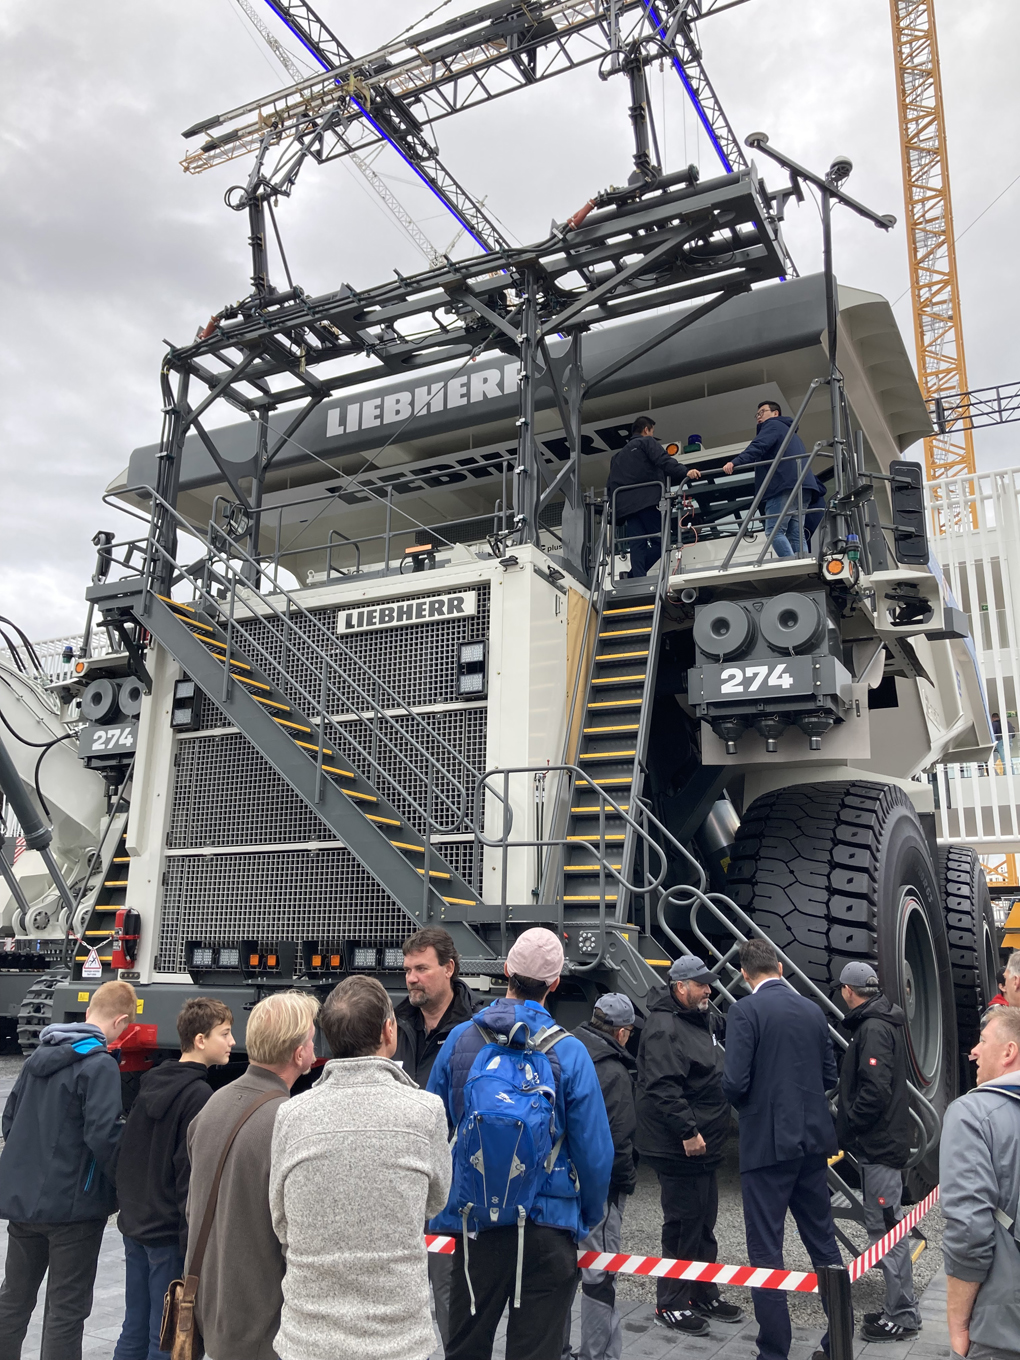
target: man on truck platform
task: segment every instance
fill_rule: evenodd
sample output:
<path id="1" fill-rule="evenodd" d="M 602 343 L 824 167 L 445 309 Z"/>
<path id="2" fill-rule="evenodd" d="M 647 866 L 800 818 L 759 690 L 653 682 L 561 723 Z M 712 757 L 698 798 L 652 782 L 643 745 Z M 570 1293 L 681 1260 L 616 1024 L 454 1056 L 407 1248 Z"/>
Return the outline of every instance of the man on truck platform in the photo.
<path id="1" fill-rule="evenodd" d="M 777 557 L 789 557 L 801 553 L 801 510 L 816 506 L 824 496 L 824 486 L 809 469 L 804 476 L 799 499 L 795 498 L 789 511 L 783 513 L 791 492 L 795 487 L 808 455 L 799 436 L 794 432 L 774 472 L 771 466 L 793 422 L 791 417 L 783 416 L 779 404 L 768 398 L 759 403 L 756 416 L 757 430 L 755 437 L 743 451 L 723 466 L 723 473 L 730 476 L 738 466 L 753 465 L 755 470 L 755 491 L 765 488 L 760 507 L 767 536 L 779 523 L 772 546 Z"/>
<path id="2" fill-rule="evenodd" d="M 701 473 L 670 456 L 654 436 L 655 422 L 651 416 L 638 416 L 633 423 L 630 441 L 613 456 L 606 488 L 607 499 L 617 526 L 617 543 L 626 542 L 630 555 L 629 579 L 644 577 L 661 556 L 661 515 L 658 507 L 668 483 L 698 478 Z"/>

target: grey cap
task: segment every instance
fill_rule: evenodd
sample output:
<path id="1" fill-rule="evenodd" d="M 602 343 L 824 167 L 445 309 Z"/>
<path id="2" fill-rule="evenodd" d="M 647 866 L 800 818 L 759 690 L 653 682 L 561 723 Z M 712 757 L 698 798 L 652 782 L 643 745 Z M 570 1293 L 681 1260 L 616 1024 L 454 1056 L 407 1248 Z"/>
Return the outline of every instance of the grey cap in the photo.
<path id="1" fill-rule="evenodd" d="M 840 975 L 840 983 L 855 989 L 867 989 L 878 988 L 879 982 L 875 968 L 871 963 L 864 961 L 853 961 L 845 965 Z"/>
<path id="2" fill-rule="evenodd" d="M 715 980 L 714 976 L 701 958 L 691 955 L 685 955 L 675 960 L 669 970 L 668 978 L 672 982 L 711 982 Z"/>
<path id="3" fill-rule="evenodd" d="M 617 1028 L 632 1026 L 635 1021 L 635 1012 L 632 1002 L 626 995 L 618 993 L 607 993 L 597 999 L 596 1007 L 610 1024 Z"/>

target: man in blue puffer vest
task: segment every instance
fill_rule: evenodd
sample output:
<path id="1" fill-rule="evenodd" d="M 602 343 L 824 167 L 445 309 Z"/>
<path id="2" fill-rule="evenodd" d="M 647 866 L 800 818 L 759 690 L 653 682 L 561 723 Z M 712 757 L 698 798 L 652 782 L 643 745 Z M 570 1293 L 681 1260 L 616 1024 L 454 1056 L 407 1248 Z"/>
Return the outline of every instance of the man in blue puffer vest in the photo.
<path id="1" fill-rule="evenodd" d="M 801 439 L 794 432 L 777 467 L 770 472 L 771 465 L 793 422 L 791 417 L 783 416 L 777 403 L 766 398 L 757 406 L 757 435 L 743 451 L 723 466 L 722 473 L 729 475 L 740 466 L 753 465 L 755 469 L 755 491 L 766 485 L 760 508 L 767 536 L 781 519 L 772 545 L 777 557 L 787 557 L 799 554 L 802 549 L 797 497 L 793 500 L 791 510 L 783 514 L 788 499 L 809 456 Z M 809 469 L 802 484 L 801 503 L 803 510 L 814 510 L 824 502 L 825 487 Z"/>
<path id="2" fill-rule="evenodd" d="M 84 1323 L 90 1311 L 99 1252 L 107 1219 L 117 1206 L 113 1172 L 123 1126 L 120 1071 L 109 1049 L 135 1019 L 137 997 L 129 982 L 111 981 L 94 990 L 83 1023 L 55 1024 L 42 1029 L 39 1046 L 26 1061 L 5 1106 L 1 1123 L 5 1144 L 0 1155 L 0 1217 L 9 1219 L 5 1278 L 0 1294 L 0 1360 L 18 1360 L 42 1279 L 49 1272 L 39 1360 L 80 1360 Z"/>
<path id="3" fill-rule="evenodd" d="M 577 1244 L 603 1217 L 615 1152 L 595 1067 L 584 1045 L 572 1035 L 559 1032 L 543 1003 L 558 985 L 564 961 L 563 947 L 553 932 L 537 927 L 524 932 L 509 950 L 505 970 L 509 980 L 507 995 L 453 1030 L 437 1056 L 427 1088 L 445 1101 L 451 1131 L 459 1127 L 465 1107 L 465 1085 L 477 1057 L 487 1043 L 485 1030 L 501 1045 L 517 1044 L 546 1032 L 547 1054 L 555 1089 L 551 1135 L 554 1160 L 538 1184 L 521 1235 L 513 1224 L 465 1232 L 465 1221 L 456 1203 L 458 1147 L 454 1147 L 454 1189 L 446 1209 L 428 1225 L 431 1232 L 456 1234 L 447 1360 L 490 1360 L 495 1333 L 505 1307 L 520 1297 L 521 1307 L 510 1307 L 505 1360 L 559 1360 L 565 1322 L 575 1287 Z"/>

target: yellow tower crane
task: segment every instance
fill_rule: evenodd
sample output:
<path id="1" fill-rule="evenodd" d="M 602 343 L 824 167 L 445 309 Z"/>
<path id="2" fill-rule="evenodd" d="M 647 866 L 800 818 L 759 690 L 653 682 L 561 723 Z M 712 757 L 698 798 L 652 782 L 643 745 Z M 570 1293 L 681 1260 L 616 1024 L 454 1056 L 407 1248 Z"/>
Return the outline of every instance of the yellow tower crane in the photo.
<path id="1" fill-rule="evenodd" d="M 890 0 L 901 132 L 901 148 L 915 338 L 919 383 L 930 407 L 937 399 L 968 392 L 964 347 L 934 0 Z M 925 441 L 927 475 L 931 480 L 976 471 L 972 430 L 958 421 Z"/>

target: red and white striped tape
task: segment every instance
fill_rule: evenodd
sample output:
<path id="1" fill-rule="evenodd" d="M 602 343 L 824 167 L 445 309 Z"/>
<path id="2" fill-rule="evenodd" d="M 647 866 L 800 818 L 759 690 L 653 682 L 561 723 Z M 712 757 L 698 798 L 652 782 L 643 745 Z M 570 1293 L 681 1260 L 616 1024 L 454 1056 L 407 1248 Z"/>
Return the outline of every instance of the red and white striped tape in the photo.
<path id="1" fill-rule="evenodd" d="M 818 1289 L 817 1274 L 810 1272 L 681 1260 L 649 1256 L 582 1251 L 578 1253 L 578 1266 L 586 1269 L 656 1278 L 672 1278 L 792 1292 L 813 1293 Z M 853 1282 L 871 1268 L 927 1214 L 939 1197 L 938 1187 L 907 1213 L 892 1230 L 849 1264 L 846 1271 Z M 447 1236 L 426 1235 L 427 1250 L 431 1253 L 453 1254 L 457 1239 Z"/>

